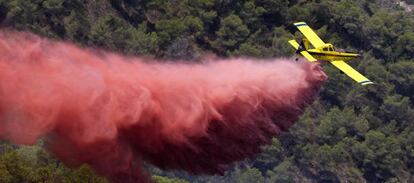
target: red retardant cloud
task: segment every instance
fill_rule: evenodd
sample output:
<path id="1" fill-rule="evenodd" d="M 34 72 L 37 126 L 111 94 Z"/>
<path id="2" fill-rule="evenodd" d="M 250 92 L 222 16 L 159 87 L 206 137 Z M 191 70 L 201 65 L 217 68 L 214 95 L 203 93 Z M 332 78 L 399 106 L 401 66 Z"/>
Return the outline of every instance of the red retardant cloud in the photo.
<path id="1" fill-rule="evenodd" d="M 221 60 L 207 59 L 204 64 L 161 63 L 157 61 L 140 58 L 122 56 L 108 52 L 90 49 L 82 49 L 72 44 L 52 41 L 38 37 L 32 34 L 3 31 L 0 35 L 0 138 L 19 144 L 35 144 L 39 138 L 44 138 L 49 151 L 66 164 L 75 167 L 85 163 L 113 182 L 151 182 L 142 167 L 142 162 L 146 162 L 164 169 L 174 169 L 183 170 L 196 174 L 213 174 L 222 173 L 234 162 L 242 160 L 260 152 L 260 146 L 270 143 L 272 137 L 292 126 L 302 113 L 305 107 L 311 103 L 326 78 L 319 65 L 280 59 L 258 60 L 238 58 Z"/>

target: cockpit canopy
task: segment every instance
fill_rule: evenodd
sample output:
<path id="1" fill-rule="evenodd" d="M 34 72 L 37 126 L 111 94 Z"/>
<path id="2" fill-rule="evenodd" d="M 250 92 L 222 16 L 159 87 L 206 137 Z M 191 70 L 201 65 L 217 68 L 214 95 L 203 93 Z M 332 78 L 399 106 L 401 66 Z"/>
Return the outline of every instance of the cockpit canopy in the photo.
<path id="1" fill-rule="evenodd" d="M 323 46 L 322 49 L 324 51 L 335 51 L 335 50 L 332 44 L 327 44 Z"/>

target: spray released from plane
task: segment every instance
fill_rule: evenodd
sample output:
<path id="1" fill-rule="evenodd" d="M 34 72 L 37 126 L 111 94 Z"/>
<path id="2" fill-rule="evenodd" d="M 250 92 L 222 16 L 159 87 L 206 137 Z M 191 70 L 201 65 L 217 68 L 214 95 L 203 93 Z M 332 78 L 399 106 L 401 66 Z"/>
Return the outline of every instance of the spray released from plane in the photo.
<path id="1" fill-rule="evenodd" d="M 114 182 L 151 182 L 141 167 L 143 161 L 165 169 L 178 169 L 197 174 L 212 174 L 221 173 L 234 162 L 244 159 L 259 152 L 261 146 L 269 143 L 272 137 L 292 126 L 307 105 L 311 103 L 326 77 L 319 66 L 314 64 L 288 61 L 279 59 L 264 61 L 246 59 L 210 60 L 203 64 L 180 64 L 149 62 L 141 58 L 124 57 L 119 55 L 90 49 L 81 49 L 72 44 L 50 41 L 28 33 L 0 32 L 0 138 L 20 144 L 34 144 L 40 138 L 45 139 L 49 151 L 66 164 L 75 167 L 86 163 L 98 173 L 107 177 Z"/>

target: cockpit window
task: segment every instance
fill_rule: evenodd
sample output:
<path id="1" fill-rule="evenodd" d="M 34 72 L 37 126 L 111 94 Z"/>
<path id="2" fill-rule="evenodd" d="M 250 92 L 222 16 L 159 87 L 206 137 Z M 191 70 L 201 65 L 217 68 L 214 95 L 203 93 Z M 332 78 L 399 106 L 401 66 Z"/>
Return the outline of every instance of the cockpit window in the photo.
<path id="1" fill-rule="evenodd" d="M 323 48 L 323 51 L 329 51 L 328 48 Z"/>

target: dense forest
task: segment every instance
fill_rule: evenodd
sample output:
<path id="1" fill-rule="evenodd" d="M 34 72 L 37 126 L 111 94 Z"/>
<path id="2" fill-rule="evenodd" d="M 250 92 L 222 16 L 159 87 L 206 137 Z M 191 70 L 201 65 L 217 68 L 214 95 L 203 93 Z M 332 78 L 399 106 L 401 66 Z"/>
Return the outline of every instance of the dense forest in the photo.
<path id="1" fill-rule="evenodd" d="M 260 58 L 291 57 L 295 53 L 286 40 L 302 37 L 291 24 L 298 21 L 306 21 L 325 40 L 343 49 L 362 53 L 362 57 L 349 63 L 377 84 L 368 86 L 360 86 L 331 66 L 325 64 L 324 69 L 329 77 L 318 98 L 309 108 L 293 128 L 274 139 L 272 144 L 263 148 L 263 153 L 246 161 L 238 163 L 223 176 L 197 176 L 178 171 L 164 171 L 148 165 L 154 180 L 160 183 L 209 182 L 259 183 L 268 182 L 414 182 L 414 12 L 400 5 L 399 1 L 383 0 L 190 0 L 0 0 L 0 24 L 3 29 L 25 30 L 53 39 L 73 42 L 84 47 L 95 47 L 130 55 L 135 55 L 188 62 L 199 62 L 205 55 L 216 55 L 220 57 L 232 57 L 239 56 Z M 42 149 L 43 143 L 29 147 L 2 142 L 0 149 L 0 182 L 107 182 L 104 178 L 97 176 L 86 165 L 76 169 L 68 168 Z M 414 4 L 411 0 L 407 4 Z"/>

